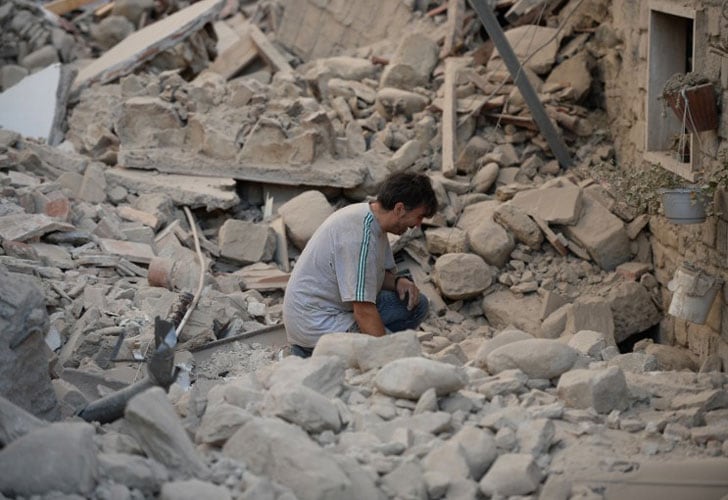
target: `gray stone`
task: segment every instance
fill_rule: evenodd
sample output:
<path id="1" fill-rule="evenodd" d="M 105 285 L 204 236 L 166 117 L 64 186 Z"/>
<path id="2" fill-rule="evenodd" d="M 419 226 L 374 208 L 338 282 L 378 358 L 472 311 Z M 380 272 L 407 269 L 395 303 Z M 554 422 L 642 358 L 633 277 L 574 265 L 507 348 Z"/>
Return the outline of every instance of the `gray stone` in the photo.
<path id="1" fill-rule="evenodd" d="M 438 61 L 438 44 L 424 33 L 414 33 L 402 39 L 392 59 L 383 72 L 380 82 L 380 88 L 393 87 L 407 90 L 419 86 L 424 86 L 429 82 L 431 73 Z"/>
<path id="2" fill-rule="evenodd" d="M 532 294 L 519 297 L 509 290 L 500 290 L 486 295 L 481 303 L 484 314 L 492 326 L 499 329 L 515 327 L 535 337 L 543 337 L 540 318 L 541 300 L 537 294 Z"/>
<path id="3" fill-rule="evenodd" d="M 615 410 L 623 410 L 629 405 L 629 393 L 624 374 L 620 368 L 610 367 L 605 369 L 597 370 L 578 369 L 570 371 L 562 375 L 557 386 L 558 395 L 568 405 L 574 408 L 586 409 L 592 408 L 599 413 L 605 414 Z"/>
<path id="4" fill-rule="evenodd" d="M 368 346 L 371 336 L 359 333 L 334 333 L 324 335 L 320 337 L 315 347 L 312 355 L 313 357 L 322 356 L 336 356 L 341 358 L 345 363 L 347 367 L 354 368 L 358 368 L 358 362 L 356 352 L 356 347 L 361 346 L 365 348 Z"/>
<path id="5" fill-rule="evenodd" d="M 467 478 L 471 473 L 460 444 L 450 440 L 439 446 L 434 447 L 422 460 L 422 465 L 427 472 L 439 472 L 445 474 L 452 480 L 458 478 Z"/>
<path id="6" fill-rule="evenodd" d="M 553 68 L 549 74 L 545 82 L 547 84 L 561 84 L 572 89 L 574 100 L 577 102 L 583 99 L 589 91 L 591 86 L 592 80 L 588 64 L 588 60 L 590 56 L 587 51 L 583 51 L 565 60 Z"/>
<path id="7" fill-rule="evenodd" d="M 20 65 L 32 72 L 37 69 L 44 68 L 59 62 L 58 51 L 51 45 L 47 45 L 27 55 L 20 61 Z"/>
<path id="8" fill-rule="evenodd" d="M 195 443 L 200 443 L 209 444 L 215 446 L 221 446 L 243 425 L 252 418 L 251 414 L 240 406 L 226 403 L 213 404 L 208 397 L 208 404 L 205 412 L 195 433 Z"/>
<path id="9" fill-rule="evenodd" d="M 125 453 L 100 453 L 98 457 L 100 476 L 131 488 L 138 489 L 148 495 L 153 495 L 159 492 L 159 487 L 169 479 L 169 473 L 163 465 L 154 460 L 142 456 Z"/>
<path id="10" fill-rule="evenodd" d="M 254 418 L 238 430 L 223 446 L 222 453 L 226 456 L 243 462 L 250 471 L 258 475 L 264 475 L 296 492 L 296 496 L 303 500 L 317 500 L 323 498 L 357 498 L 356 492 L 346 473 L 330 454 L 310 439 L 306 433 L 298 427 L 273 418 Z M 285 461 L 279 458 L 286 457 Z"/>
<path id="11" fill-rule="evenodd" d="M 310 433 L 319 433 L 328 430 L 338 433 L 341 427 L 341 422 L 337 407 L 331 400 L 312 389 L 299 384 L 293 384 L 289 383 L 283 384 L 277 384 L 270 389 L 264 401 L 264 414 L 277 416 L 288 422 L 295 424 Z"/>
<path id="12" fill-rule="evenodd" d="M 428 252 L 434 255 L 440 255 L 448 253 L 461 253 L 468 252 L 469 248 L 467 233 L 461 229 L 454 227 L 438 227 L 425 230 L 425 239 Z"/>
<path id="13" fill-rule="evenodd" d="M 328 397 L 336 397 L 341 393 L 346 365 L 342 359 L 336 356 L 320 356 L 304 359 L 294 356 L 290 356 L 277 363 L 258 371 L 256 374 L 262 385 L 268 389 L 279 383 L 289 383 L 294 380 Z"/>
<path id="14" fill-rule="evenodd" d="M 529 217 L 525 210 L 509 203 L 505 203 L 498 207 L 493 216 L 495 221 L 499 223 L 514 234 L 516 240 L 526 245 L 533 250 L 539 250 L 543 241 L 543 233 L 536 223 Z"/>
<path id="15" fill-rule="evenodd" d="M 150 11 L 154 8 L 154 4 L 153 0 L 118 0 L 114 2 L 112 14 L 118 16 L 124 16 L 136 26 L 144 13 Z"/>
<path id="16" fill-rule="evenodd" d="M 135 31 L 135 28 L 131 21 L 124 16 L 111 14 L 113 15 L 106 17 L 99 22 L 92 24 L 90 32 L 92 38 L 102 49 L 107 50 L 111 48 Z"/>
<path id="17" fill-rule="evenodd" d="M 487 193 L 491 188 L 497 179 L 500 168 L 497 162 L 488 162 L 479 169 L 471 179 L 471 184 L 474 192 L 483 193 Z"/>
<path id="18" fill-rule="evenodd" d="M 387 160 L 386 165 L 387 169 L 391 172 L 400 172 L 405 171 L 411 167 L 428 149 L 428 145 L 418 139 L 413 139 L 406 142 L 393 154 L 391 158 Z"/>
<path id="19" fill-rule="evenodd" d="M 556 340 L 546 339 L 530 339 L 510 343 L 496 349 L 487 356 L 487 365 L 490 372 L 496 373 L 509 369 L 518 368 L 531 378 L 540 379 L 549 379 L 557 377 L 572 368 L 577 358 L 576 350 Z"/>
<path id="20" fill-rule="evenodd" d="M 7 272 L 5 268 L 0 266 L 0 353 L 0 397 L 40 418 L 52 420 L 58 419 L 60 415 L 56 396 L 52 386 L 48 371 L 49 353 L 44 339 L 49 327 L 44 294 L 32 279 L 20 274 Z"/>
<path id="21" fill-rule="evenodd" d="M 96 162 L 88 165 L 84 174 L 82 182 L 76 195 L 78 199 L 92 203 L 103 203 L 106 199 L 106 191 L 107 185 L 105 175 L 105 167 L 101 164 Z"/>
<path id="22" fill-rule="evenodd" d="M 564 333 L 570 335 L 582 330 L 590 330 L 597 331 L 603 334 L 607 340 L 608 344 L 612 344 L 614 337 L 614 323 L 612 310 L 608 302 L 600 297 L 592 296 L 586 296 L 578 299 L 566 308 L 567 318 Z"/>
<path id="23" fill-rule="evenodd" d="M 12 64 L 7 64 L 0 68 L 0 91 L 3 91 L 11 87 L 20 81 L 29 74 L 29 70 L 24 67 Z"/>
<path id="24" fill-rule="evenodd" d="M 14 404 L 4 397 L 0 396 L 0 448 L 3 448 L 16 439 L 38 428 L 45 427 L 47 423 Z"/>
<path id="25" fill-rule="evenodd" d="M 323 194 L 319 191 L 314 190 L 306 191 L 286 202 L 278 208 L 278 212 L 282 217 L 287 230 L 288 235 L 295 246 L 302 250 L 315 231 L 326 219 L 330 215 L 334 212 L 334 209 Z"/>
<path id="26" fill-rule="evenodd" d="M 159 500 L 194 500 L 202 498 L 213 500 L 231 500 L 232 498 L 229 490 L 223 486 L 219 486 L 214 484 L 196 479 L 167 482 L 162 487 L 159 496 Z"/>
<path id="27" fill-rule="evenodd" d="M 436 261 L 433 272 L 433 280 L 443 295 L 452 300 L 458 300 L 476 297 L 491 285 L 493 277 L 493 272 L 483 259 L 477 255 L 468 253 L 451 253 L 440 256 Z"/>
<path id="28" fill-rule="evenodd" d="M 249 264 L 263 261 L 266 262 L 271 260 L 275 251 L 276 239 L 275 232 L 269 225 L 262 223 L 255 223 L 243 220 L 227 219 L 219 231 L 219 244 L 221 256 L 231 259 L 244 264 Z"/>
<path id="29" fill-rule="evenodd" d="M 29 497 L 36 495 L 43 495 L 51 491 L 88 496 L 94 490 L 98 476 L 98 463 L 95 444 L 93 439 L 95 432 L 92 425 L 82 422 L 65 423 L 55 423 L 35 430 L 15 440 L 0 451 L 0 491 L 3 495 Z"/>
<path id="30" fill-rule="evenodd" d="M 463 369 L 452 365 L 423 358 L 415 358 L 402 358 L 389 363 L 379 370 L 374 380 L 376 387 L 383 393 L 395 397 L 413 400 L 417 400 L 428 388 L 435 388 L 439 397 L 457 391 L 465 386 L 467 379 Z"/>
<path id="31" fill-rule="evenodd" d="M 395 116 L 400 115 L 410 116 L 423 110 L 429 103 L 429 99 L 423 95 L 412 92 L 389 87 L 380 89 L 376 95 L 375 108 L 383 118 L 390 119 Z"/>
<path id="32" fill-rule="evenodd" d="M 568 344 L 569 346 L 586 355 L 597 360 L 601 360 L 601 353 L 607 346 L 607 340 L 601 332 L 590 330 L 581 330 L 568 340 Z"/>
<path id="33" fill-rule="evenodd" d="M 516 432 L 516 436 L 519 446 L 519 452 L 531 454 L 536 459 L 543 454 L 547 454 L 554 440 L 555 434 L 555 426 L 552 419 L 540 418 L 521 423 Z"/>
<path id="34" fill-rule="evenodd" d="M 498 454 L 494 437 L 490 432 L 471 425 L 464 425 L 449 441 L 460 445 L 460 451 L 465 458 L 469 468 L 471 478 L 478 482 L 494 461 Z"/>
<path id="35" fill-rule="evenodd" d="M 614 356 L 607 360 L 610 367 L 617 367 L 626 372 L 643 373 L 658 370 L 658 363 L 655 356 L 642 352 L 635 352 L 620 354 L 618 353 Z M 601 357 L 605 357 L 603 353 Z"/>
<path id="36" fill-rule="evenodd" d="M 475 135 L 469 139 L 467 143 L 458 156 L 455 165 L 458 172 L 463 172 L 467 174 L 472 174 L 475 169 L 477 160 L 484 154 L 494 146 L 487 140 L 479 135 Z"/>
<path id="37" fill-rule="evenodd" d="M 418 463 L 411 461 L 406 461 L 387 474 L 382 477 L 382 485 L 394 494 L 396 498 L 402 498 L 427 500 L 428 489 L 423 475 L 427 474 Z"/>
<path id="38" fill-rule="evenodd" d="M 474 361 L 474 365 L 484 369 L 487 367 L 487 358 L 490 353 L 496 349 L 506 344 L 522 340 L 533 339 L 533 335 L 527 333 L 517 329 L 505 329 L 496 334 L 493 338 L 484 340 L 478 350 Z"/>
<path id="39" fill-rule="evenodd" d="M 634 334 L 646 331 L 661 321 L 662 315 L 652 300 L 650 292 L 640 284 L 634 281 L 621 281 L 611 289 L 607 298 L 610 304 L 614 325 L 614 339 L 618 344 Z"/>
<path id="40" fill-rule="evenodd" d="M 517 495 L 526 495 L 536 491 L 542 479 L 542 474 L 536 465 L 532 456 L 524 453 L 507 453 L 499 456 L 495 462 L 479 483 L 480 490 L 487 496 L 501 495 L 506 497 Z"/>
<path id="41" fill-rule="evenodd" d="M 164 390 L 160 387 L 153 387 L 132 398 L 128 403 L 125 409 L 124 416 L 129 425 L 130 432 L 137 440 L 148 456 L 163 464 L 169 468 L 198 477 L 205 477 L 209 472 L 203 459 L 199 454 L 177 415 Z"/>
<path id="42" fill-rule="evenodd" d="M 122 145 L 128 148 L 160 147 L 169 146 L 182 146 L 184 142 L 185 132 L 181 121 L 173 104 L 156 97 L 132 97 L 123 102 L 116 117 L 114 128 Z"/>
<path id="43" fill-rule="evenodd" d="M 402 358 L 411 357 L 417 357 L 422 355 L 422 351 L 420 343 L 417 336 L 417 332 L 413 330 L 406 330 L 386 335 L 379 338 L 367 336 L 367 343 L 354 343 L 354 352 L 359 369 L 363 371 L 381 367 L 392 361 Z"/>

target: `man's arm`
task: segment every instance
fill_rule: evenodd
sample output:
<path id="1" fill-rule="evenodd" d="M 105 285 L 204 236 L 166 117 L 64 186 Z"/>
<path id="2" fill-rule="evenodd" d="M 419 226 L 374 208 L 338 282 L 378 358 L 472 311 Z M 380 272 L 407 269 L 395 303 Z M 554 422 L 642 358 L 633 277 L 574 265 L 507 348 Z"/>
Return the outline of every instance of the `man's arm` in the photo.
<path id="1" fill-rule="evenodd" d="M 377 337 L 385 335 L 386 331 L 383 322 L 375 304 L 370 302 L 358 302 L 352 302 L 353 308 L 353 314 L 361 332 Z"/>

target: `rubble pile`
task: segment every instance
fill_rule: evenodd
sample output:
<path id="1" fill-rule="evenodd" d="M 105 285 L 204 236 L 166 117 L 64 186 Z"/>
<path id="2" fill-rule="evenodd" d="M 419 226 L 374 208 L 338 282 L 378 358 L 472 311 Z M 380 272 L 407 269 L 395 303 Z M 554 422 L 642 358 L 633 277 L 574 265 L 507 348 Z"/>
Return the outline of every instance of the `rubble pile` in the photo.
<path id="1" fill-rule="evenodd" d="M 600 82 L 591 77 L 619 42 L 608 26 L 608 8 L 585 9 L 580 1 L 539 3 L 534 11 L 520 2 L 496 2 L 510 25 L 506 35 L 548 115 L 570 149 L 575 168 L 559 164 L 532 117 L 532 112 L 490 42 L 483 42 L 475 15 L 466 10 L 459 30 L 444 9 L 423 12 L 403 4 L 385 12 L 388 40 L 367 39 L 362 29 L 326 48 L 303 31 L 280 33 L 272 43 L 260 29 L 331 17 L 330 31 L 348 17 L 306 0 L 284 6 L 264 5 L 251 20 L 213 0 L 206 0 L 179 12 L 180 22 L 148 43 L 155 48 L 117 56 L 121 42 L 105 45 L 108 69 L 79 74 L 62 144 L 56 146 L 0 128 L 0 361 L 0 479 L 0 495 L 49 497 L 58 493 L 96 498 L 502 498 L 604 498 L 611 480 L 645 472 L 655 461 L 700 457 L 701 467 L 724 467 L 728 448 L 728 392 L 720 358 L 699 359 L 688 351 L 652 341 L 665 310 L 649 246 L 649 216 L 637 214 L 588 176 L 589 166 L 614 159 L 599 103 Z M 279 346 L 231 341 L 208 362 L 195 366 L 194 353 L 208 345 L 280 325 L 282 296 L 290 268 L 318 225 L 337 208 L 375 193 L 378 183 L 392 171 L 424 171 L 433 180 L 440 210 L 418 230 L 391 240 L 401 271 L 408 272 L 430 300 L 432 313 L 420 329 L 378 339 L 348 333 L 324 336 L 309 361 L 285 356 Z M 178 318 L 190 313 L 176 340 L 177 385 L 150 389 L 129 400 L 122 419 L 93 427 L 77 416 L 95 401 L 140 380 L 155 342 L 155 318 Z M 16 0 L 0 7 L 2 23 L 34 11 Z M 162 55 L 152 70 L 140 53 Z M 144 14 L 127 22 L 142 31 Z M 38 466 L 48 474 L 30 477 L 25 472 Z M 165 49 L 196 56 L 174 58 Z M 218 16 L 213 33 L 206 19 Z"/>
<path id="2" fill-rule="evenodd" d="M 0 44 L 3 48 L 0 58 L 0 91 L 8 89 L 31 73 L 57 62 L 70 63 L 87 54 L 80 37 L 62 28 L 57 22 L 53 22 L 51 15 L 34 3 L 21 0 L 9 0 L 0 7 Z"/>

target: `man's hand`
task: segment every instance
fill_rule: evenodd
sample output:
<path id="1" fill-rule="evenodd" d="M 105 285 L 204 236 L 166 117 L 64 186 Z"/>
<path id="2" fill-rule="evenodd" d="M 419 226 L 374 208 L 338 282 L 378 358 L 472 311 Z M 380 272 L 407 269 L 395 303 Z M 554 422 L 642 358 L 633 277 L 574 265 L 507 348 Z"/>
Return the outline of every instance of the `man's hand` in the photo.
<path id="1" fill-rule="evenodd" d="M 396 280 L 396 292 L 400 300 L 407 301 L 407 309 L 411 311 L 419 302 L 419 290 L 416 285 L 412 281 L 405 277 L 398 277 Z"/>

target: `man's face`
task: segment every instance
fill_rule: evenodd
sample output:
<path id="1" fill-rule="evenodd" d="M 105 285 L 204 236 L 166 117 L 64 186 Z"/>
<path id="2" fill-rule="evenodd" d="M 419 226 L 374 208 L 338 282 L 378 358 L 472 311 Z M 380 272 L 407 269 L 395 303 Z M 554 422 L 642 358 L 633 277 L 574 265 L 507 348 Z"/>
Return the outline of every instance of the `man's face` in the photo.
<path id="1" fill-rule="evenodd" d="M 427 211 L 426 207 L 422 206 L 409 210 L 406 209 L 403 204 L 398 203 L 395 209 L 396 219 L 393 224 L 393 228 L 390 232 L 394 234 L 401 235 L 405 233 L 408 229 L 420 226 Z"/>

